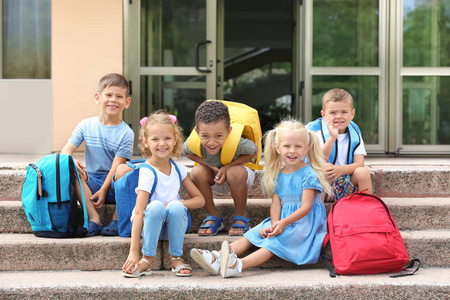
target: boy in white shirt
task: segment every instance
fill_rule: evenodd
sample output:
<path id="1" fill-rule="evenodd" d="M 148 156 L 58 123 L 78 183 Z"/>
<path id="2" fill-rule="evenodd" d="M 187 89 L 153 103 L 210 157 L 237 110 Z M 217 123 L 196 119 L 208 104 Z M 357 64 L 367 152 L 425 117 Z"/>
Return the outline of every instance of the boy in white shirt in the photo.
<path id="1" fill-rule="evenodd" d="M 369 171 L 364 166 L 364 156 L 367 155 L 361 133 L 357 125 L 352 121 L 355 114 L 352 97 L 349 93 L 342 89 L 332 89 L 323 96 L 322 103 L 321 118 L 309 123 L 306 127 L 316 133 L 326 161 L 325 170 L 325 176 L 330 180 L 332 188 L 332 194 L 328 197 L 334 201 L 357 191 L 367 190 L 366 192 L 372 194 L 373 190 Z"/>

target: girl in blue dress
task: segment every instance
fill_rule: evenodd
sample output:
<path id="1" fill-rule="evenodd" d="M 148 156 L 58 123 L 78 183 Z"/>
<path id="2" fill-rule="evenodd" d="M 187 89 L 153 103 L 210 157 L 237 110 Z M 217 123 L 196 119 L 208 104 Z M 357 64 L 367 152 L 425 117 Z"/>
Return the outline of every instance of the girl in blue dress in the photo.
<path id="1" fill-rule="evenodd" d="M 265 172 L 263 178 L 263 185 L 268 195 L 272 195 L 272 202 L 269 217 L 250 230 L 241 238 L 229 244 L 224 240 L 220 252 L 195 249 L 191 249 L 191 256 L 199 265 L 211 274 L 216 275 L 220 272 L 223 278 L 240 274 L 242 270 L 258 266 L 267 261 L 274 255 L 298 265 L 317 263 L 324 238 L 327 232 L 326 223 L 326 212 L 321 197 L 321 191 L 330 192 L 330 187 L 323 174 L 324 162 L 323 156 L 315 133 L 306 129 L 300 122 L 293 120 L 282 121 L 275 129 L 268 132 L 265 137 Z M 242 259 L 237 258 L 250 249 L 254 245 L 261 248 Z M 305 157 L 309 160 L 310 166 L 304 162 Z"/>

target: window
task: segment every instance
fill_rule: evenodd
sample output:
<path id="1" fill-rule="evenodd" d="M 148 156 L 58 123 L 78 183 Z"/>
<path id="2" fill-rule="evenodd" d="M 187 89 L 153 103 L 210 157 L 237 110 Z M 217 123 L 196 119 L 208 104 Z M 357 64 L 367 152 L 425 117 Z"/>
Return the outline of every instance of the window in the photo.
<path id="1" fill-rule="evenodd" d="M 0 78 L 11 79 L 47 79 L 51 78 L 51 0 L 0 0 L 1 16 L 1 57 Z"/>

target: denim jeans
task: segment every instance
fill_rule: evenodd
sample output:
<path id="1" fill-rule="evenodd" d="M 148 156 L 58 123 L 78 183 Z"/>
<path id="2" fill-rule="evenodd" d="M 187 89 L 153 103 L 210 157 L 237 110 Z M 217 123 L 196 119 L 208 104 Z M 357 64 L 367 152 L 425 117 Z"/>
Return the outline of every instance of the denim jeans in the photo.
<path id="1" fill-rule="evenodd" d="M 158 240 L 164 240 L 169 241 L 169 254 L 173 256 L 181 256 L 183 253 L 183 247 L 184 237 L 188 223 L 188 209 L 179 201 L 172 201 L 165 208 L 163 203 L 158 201 L 151 201 L 144 212 L 144 221 L 142 233 L 143 241 L 143 247 L 142 251 L 145 256 L 152 257 L 156 255 L 156 251 L 158 244 Z"/>

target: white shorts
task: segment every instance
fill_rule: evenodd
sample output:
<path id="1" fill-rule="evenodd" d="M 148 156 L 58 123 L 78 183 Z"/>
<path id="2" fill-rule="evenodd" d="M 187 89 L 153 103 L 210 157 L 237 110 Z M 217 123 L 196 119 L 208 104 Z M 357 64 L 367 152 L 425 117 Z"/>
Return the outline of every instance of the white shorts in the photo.
<path id="1" fill-rule="evenodd" d="M 220 185 L 215 184 L 210 188 L 214 191 L 223 194 L 228 194 L 230 193 L 230 189 L 228 184 L 226 181 L 224 184 Z M 243 167 L 247 170 L 247 178 L 246 182 L 248 191 L 252 187 L 255 177 L 255 171 L 252 170 L 246 166 Z"/>

